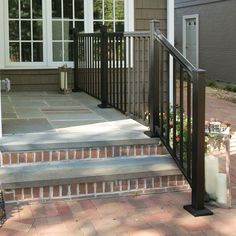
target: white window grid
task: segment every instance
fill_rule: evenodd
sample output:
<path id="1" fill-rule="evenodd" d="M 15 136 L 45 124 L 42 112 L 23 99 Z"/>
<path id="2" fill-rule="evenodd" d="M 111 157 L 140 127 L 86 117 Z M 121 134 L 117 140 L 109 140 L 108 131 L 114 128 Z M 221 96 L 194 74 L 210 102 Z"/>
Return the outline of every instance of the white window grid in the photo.
<path id="1" fill-rule="evenodd" d="M 31 45 L 31 62 L 34 62 L 33 48 L 33 44 L 36 43 L 43 43 L 43 39 L 41 40 L 34 40 L 33 37 L 33 23 L 34 21 L 38 21 L 42 22 L 42 28 L 43 26 L 43 8 L 42 11 L 42 18 L 33 18 L 33 14 L 32 1 L 34 0 L 30 0 L 30 18 L 21 18 L 21 13 L 20 15 L 21 9 L 21 7 L 20 0 L 18 0 L 18 14 L 19 14 L 18 18 L 8 18 L 7 24 L 9 25 L 10 21 L 18 21 L 19 25 L 19 39 L 17 40 L 10 40 L 10 38 L 8 42 L 10 46 L 10 43 L 19 43 L 19 62 L 25 62 L 23 61 L 22 60 L 22 43 L 30 43 Z M 22 21 L 30 21 L 31 31 L 31 39 L 29 40 L 23 40 L 21 34 L 21 25 Z M 8 59 L 10 62 L 10 51 L 9 53 L 10 47 L 8 50 Z M 8 3 L 7 5 L 7 16 L 8 14 Z M 9 35 L 9 31 L 8 29 L 8 33 Z M 38 64 L 38 61 L 37 62 Z"/>

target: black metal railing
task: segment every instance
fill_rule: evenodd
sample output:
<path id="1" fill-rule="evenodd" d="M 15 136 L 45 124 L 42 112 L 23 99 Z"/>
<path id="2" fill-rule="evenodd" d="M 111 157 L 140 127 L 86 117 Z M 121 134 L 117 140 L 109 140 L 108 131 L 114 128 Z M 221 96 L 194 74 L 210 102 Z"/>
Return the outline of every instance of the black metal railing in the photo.
<path id="1" fill-rule="evenodd" d="M 146 121 L 147 123 L 148 105 L 148 89 L 149 85 L 148 72 L 149 48 L 149 32 L 122 33 L 120 32 L 115 33 L 107 32 L 106 26 L 103 26 L 100 33 L 84 34 L 79 34 L 75 33 L 75 70 L 74 77 L 75 90 L 81 90 L 95 97 L 101 101 L 99 107 L 104 108 L 111 106 L 126 114 L 127 114 L 139 120 Z"/>
<path id="2" fill-rule="evenodd" d="M 213 214 L 204 207 L 204 197 L 205 193 L 204 182 L 204 168 L 205 94 L 205 71 L 196 68 L 187 60 L 182 55 L 174 46 L 172 46 L 159 29 L 159 23 L 156 21 L 151 21 L 150 32 L 114 33 L 110 33 L 106 31 L 106 26 L 102 28 L 100 33 L 88 34 L 80 34 L 75 37 L 75 80 L 75 84 L 80 89 L 101 100 L 100 108 L 112 106 L 138 120 L 143 120 L 150 128 L 149 136 L 158 136 L 162 141 L 188 181 L 192 189 L 192 204 L 184 208 L 196 216 L 203 215 Z"/>
<path id="3" fill-rule="evenodd" d="M 178 166 L 188 181 L 192 189 L 192 204 L 188 206 L 184 208 L 196 216 L 203 215 L 213 214 L 204 207 L 205 184 L 204 177 L 204 162 L 205 122 L 205 71 L 196 68 L 187 60 L 183 56 L 176 48 L 172 46 L 159 29 L 159 23 L 155 21 L 151 21 L 150 58 L 150 130 L 153 136 L 159 136 L 162 141 L 176 162 Z M 173 77 L 172 70 L 170 66 L 170 61 L 173 62 Z"/>

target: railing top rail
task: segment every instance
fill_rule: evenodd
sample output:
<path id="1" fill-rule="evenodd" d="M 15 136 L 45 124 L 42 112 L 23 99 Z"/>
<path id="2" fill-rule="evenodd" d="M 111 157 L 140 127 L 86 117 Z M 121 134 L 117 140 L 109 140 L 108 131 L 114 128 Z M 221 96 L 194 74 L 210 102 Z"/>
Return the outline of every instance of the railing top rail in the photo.
<path id="1" fill-rule="evenodd" d="M 117 36 L 134 37 L 150 37 L 150 32 L 148 31 L 135 31 L 131 32 L 107 32 L 108 36 Z M 98 37 L 102 34 L 99 32 L 95 32 L 97 33 L 78 33 L 79 36 L 88 37 Z"/>
<path id="2" fill-rule="evenodd" d="M 157 30 L 154 34 L 155 39 L 159 41 L 176 60 L 186 69 L 191 73 L 196 72 L 202 72 L 205 70 L 199 69 L 195 67 L 173 46 L 161 32 L 162 31 Z"/>
<path id="3" fill-rule="evenodd" d="M 101 32 L 97 32 L 95 33 L 79 33 L 78 35 L 82 37 L 99 37 L 101 36 Z M 111 37 L 122 36 L 125 34 L 122 32 L 107 32 L 106 35 L 107 33 L 108 37 Z"/>
<path id="4" fill-rule="evenodd" d="M 133 32 L 124 32 L 124 36 L 127 37 L 150 37 L 150 32 L 148 31 L 135 31 Z"/>

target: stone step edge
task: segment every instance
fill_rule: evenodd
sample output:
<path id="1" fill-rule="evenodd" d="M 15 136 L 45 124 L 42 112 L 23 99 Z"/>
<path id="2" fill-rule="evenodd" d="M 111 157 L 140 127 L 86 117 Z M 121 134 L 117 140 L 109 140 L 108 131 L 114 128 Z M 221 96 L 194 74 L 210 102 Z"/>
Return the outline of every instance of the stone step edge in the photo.
<path id="1" fill-rule="evenodd" d="M 141 194 L 162 193 L 176 191 L 182 191 L 189 190 L 190 186 L 181 173 L 177 175 L 167 176 L 157 176 L 145 178 L 139 178 L 122 180 L 108 181 L 101 181 L 86 183 L 74 183 L 62 185 L 46 185 L 48 186 L 22 188 L 8 189 L 4 191 L 4 198 L 7 203 L 19 202 L 36 201 L 40 200 L 43 201 L 49 200 L 68 199 L 76 199 L 104 197 L 117 196 L 136 195 Z"/>
<path id="2" fill-rule="evenodd" d="M 37 143 L 32 143 L 23 144 L 25 143 L 19 144 L 14 144 L 14 142 L 13 141 L 9 143 L 2 142 L 0 146 L 0 150 L 3 152 L 15 152 L 37 150 L 47 150 L 66 149 L 87 148 L 105 146 L 119 146 L 140 145 L 145 145 L 160 144 L 160 139 L 158 138 L 144 138 L 142 139 L 135 139 L 113 140 L 94 141 L 78 142 L 74 142 L 73 140 L 69 142 L 65 142 L 57 141 L 50 142 L 50 140 L 46 140 L 45 142 Z M 20 141 L 20 136 L 19 139 Z"/>
<path id="3" fill-rule="evenodd" d="M 0 170 L 1 180 L 1 185 L 4 189 L 15 188 L 35 187 L 49 185 L 55 185 L 72 183 L 104 181 L 114 181 L 118 179 L 144 178 L 156 176 L 175 175 L 181 174 L 173 159 L 169 156 L 167 156 L 161 156 L 132 159 L 123 159 L 121 160 L 117 159 L 97 160 L 95 161 L 85 160 L 81 162 L 74 161 L 60 162 L 56 162 L 48 164 L 44 163 L 32 166 L 28 165 L 29 166 L 8 167 L 4 167 Z"/>
<path id="4" fill-rule="evenodd" d="M 89 147 L 85 147 L 73 149 L 65 149 L 61 148 L 57 150 L 46 150 L 42 151 L 38 150 L 27 151 L 13 152 L 2 152 L 0 158 L 0 163 L 1 167 L 23 164 L 33 164 L 45 162 L 50 162 L 70 160 L 99 159 L 111 158 L 130 157 L 150 156 L 157 155 L 163 155 L 168 153 L 165 147 L 157 144 L 135 144 L 131 145 L 119 145 L 105 146 Z"/>

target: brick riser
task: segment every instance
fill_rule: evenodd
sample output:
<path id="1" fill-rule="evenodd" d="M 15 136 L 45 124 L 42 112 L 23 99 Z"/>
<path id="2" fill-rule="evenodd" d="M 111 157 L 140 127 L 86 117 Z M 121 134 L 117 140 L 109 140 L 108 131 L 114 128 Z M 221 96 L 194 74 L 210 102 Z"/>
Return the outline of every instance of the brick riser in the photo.
<path id="1" fill-rule="evenodd" d="M 180 191 L 190 189 L 189 185 L 185 179 L 182 175 L 175 175 L 173 176 L 161 176 L 150 178 L 145 178 L 125 180 L 119 180 L 111 182 L 105 182 L 83 183 L 63 185 L 48 186 L 40 187 L 25 188 L 11 189 L 5 190 L 5 201 L 8 203 L 15 202 L 19 202 L 39 200 L 68 199 L 77 198 L 91 198 L 109 196 L 132 195 L 154 193 L 162 193 L 176 191 Z"/>
<path id="2" fill-rule="evenodd" d="M 166 150 L 163 146 L 155 145 L 148 145 L 130 145 L 98 147 L 81 148 L 73 149 L 48 150 L 38 151 L 34 150 L 34 151 L 7 152 L 2 152 L 1 163 L 1 167 L 6 166 L 22 164 L 28 164 L 45 162 L 58 161 L 70 160 L 95 159 L 110 158 L 129 157 L 133 157 L 157 155 L 167 154 Z"/>

